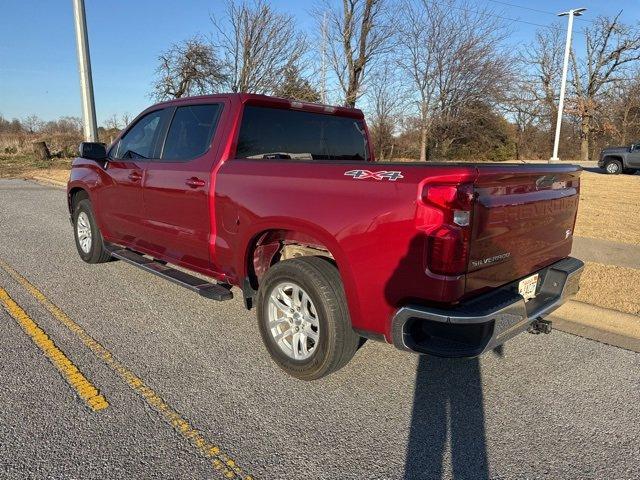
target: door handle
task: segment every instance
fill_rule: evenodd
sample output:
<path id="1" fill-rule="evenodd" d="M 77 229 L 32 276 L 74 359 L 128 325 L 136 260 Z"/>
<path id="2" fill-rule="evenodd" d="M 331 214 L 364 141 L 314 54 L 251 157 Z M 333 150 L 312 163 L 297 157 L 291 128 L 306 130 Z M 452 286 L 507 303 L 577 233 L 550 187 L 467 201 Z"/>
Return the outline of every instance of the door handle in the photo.
<path id="1" fill-rule="evenodd" d="M 142 177 L 142 176 L 139 172 L 135 172 L 135 171 L 128 175 L 128 178 L 133 181 L 137 181 L 141 179 Z"/>
<path id="2" fill-rule="evenodd" d="M 206 183 L 205 181 L 196 177 L 191 177 L 185 181 L 186 185 L 187 185 L 191 188 L 195 188 L 204 187 Z"/>

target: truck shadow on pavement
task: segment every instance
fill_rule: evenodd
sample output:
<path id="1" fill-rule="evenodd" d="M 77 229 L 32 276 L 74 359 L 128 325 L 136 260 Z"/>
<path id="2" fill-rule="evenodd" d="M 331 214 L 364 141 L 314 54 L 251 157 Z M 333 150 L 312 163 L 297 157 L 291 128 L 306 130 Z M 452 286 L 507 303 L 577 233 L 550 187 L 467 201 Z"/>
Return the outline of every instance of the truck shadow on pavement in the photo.
<path id="1" fill-rule="evenodd" d="M 421 355 L 418 362 L 412 414 L 406 458 L 404 478 L 414 480 L 450 478 L 457 480 L 484 480 L 489 478 L 484 419 L 483 397 L 480 368 L 478 359 L 450 359 Z M 445 458 L 450 458 L 451 470 L 445 470 Z"/>
<path id="2" fill-rule="evenodd" d="M 455 480 L 487 480 L 489 476 L 486 446 L 483 394 L 479 358 L 441 358 L 428 355 L 420 355 L 418 360 L 411 420 L 405 461 L 404 480 L 439 480 L 443 478 L 451 478 Z M 423 263 L 416 259 L 424 258 L 425 238 L 418 235 L 410 241 L 406 254 L 400 261 L 385 287 L 385 295 L 390 304 L 410 304 L 413 298 L 404 298 L 402 289 L 411 284 L 412 280 L 424 276 Z M 493 352 L 500 357 L 504 354 L 501 348 Z"/>

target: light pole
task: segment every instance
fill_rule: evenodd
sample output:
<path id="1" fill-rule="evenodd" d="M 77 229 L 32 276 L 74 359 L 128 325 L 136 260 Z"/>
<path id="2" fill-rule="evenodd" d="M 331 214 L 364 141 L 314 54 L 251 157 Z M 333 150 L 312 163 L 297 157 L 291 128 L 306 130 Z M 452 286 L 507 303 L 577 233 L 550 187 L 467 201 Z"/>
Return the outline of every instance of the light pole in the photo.
<path id="1" fill-rule="evenodd" d="M 83 116 L 84 136 L 86 141 L 94 142 L 98 142 L 97 128 L 90 58 L 87 33 L 84 0 L 73 0 L 73 5 L 77 46 L 77 50 L 81 92 Z"/>
<path id="2" fill-rule="evenodd" d="M 556 127 L 553 154 L 549 161 L 552 162 L 559 161 L 558 154 L 559 143 L 564 103 L 568 66 L 571 44 L 573 21 L 574 16 L 580 16 L 587 8 L 579 8 L 577 9 L 572 9 L 567 12 L 558 13 L 558 16 L 568 16 L 568 25 L 565 49 L 562 75 Z"/>

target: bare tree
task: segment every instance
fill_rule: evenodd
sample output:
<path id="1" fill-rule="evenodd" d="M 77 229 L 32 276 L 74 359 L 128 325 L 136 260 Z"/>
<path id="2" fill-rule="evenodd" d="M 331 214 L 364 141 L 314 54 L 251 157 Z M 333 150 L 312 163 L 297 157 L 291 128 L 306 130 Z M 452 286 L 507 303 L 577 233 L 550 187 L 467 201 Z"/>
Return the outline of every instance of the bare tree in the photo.
<path id="1" fill-rule="evenodd" d="M 188 40 L 171 45 L 168 50 L 161 54 L 158 58 L 160 63 L 156 70 L 156 77 L 153 84 L 153 91 L 152 96 L 158 100 L 162 100 L 200 94 L 214 93 L 225 79 L 219 62 L 216 57 L 213 47 L 204 42 L 201 38 L 196 36 Z"/>
<path id="2" fill-rule="evenodd" d="M 34 115 L 30 115 L 22 121 L 22 125 L 27 129 L 29 133 L 35 133 L 41 129 L 43 122 L 38 116 Z"/>
<path id="3" fill-rule="evenodd" d="M 369 129 L 371 134 L 373 146 L 378 162 L 393 157 L 394 143 L 394 134 L 399 113 L 404 97 L 398 94 L 399 82 L 394 78 L 392 66 L 388 64 L 372 75 L 367 94 L 369 102 Z"/>
<path id="4" fill-rule="evenodd" d="M 573 76 L 572 80 L 575 91 L 575 109 L 580 119 L 581 161 L 589 161 L 590 145 L 594 118 L 600 106 L 600 98 L 606 91 L 610 87 L 620 80 L 627 69 L 640 59 L 640 31 L 619 22 L 620 13 L 613 18 L 605 17 L 599 17 L 593 25 L 584 29 L 586 52 L 584 59 L 578 59 L 573 51 L 571 55 L 571 60 Z"/>
<path id="5" fill-rule="evenodd" d="M 426 161 L 427 139 L 431 125 L 432 110 L 435 102 L 437 56 L 439 48 L 448 49 L 449 45 L 445 43 L 451 41 L 440 27 L 444 22 L 447 13 L 436 4 L 411 0 L 403 0 L 402 9 L 405 13 L 404 18 L 399 27 L 398 37 L 400 48 L 400 54 L 397 60 L 399 66 L 407 75 L 413 85 L 417 98 L 413 95 L 417 106 L 420 130 L 420 161 Z"/>
<path id="6" fill-rule="evenodd" d="M 76 134 L 81 132 L 83 127 L 82 120 L 78 117 L 64 116 L 55 120 L 43 122 L 39 130 L 44 133 L 69 134 Z"/>
<path id="7" fill-rule="evenodd" d="M 125 113 L 121 115 L 121 122 L 124 128 L 129 125 L 131 121 L 131 117 L 129 112 L 125 112 Z"/>
<path id="8" fill-rule="evenodd" d="M 613 104 L 616 113 L 615 134 L 619 144 L 626 145 L 631 142 L 637 142 L 640 137 L 640 74 L 637 70 L 632 76 L 632 79 L 626 81 L 620 85 L 616 92 L 616 100 Z"/>
<path id="9" fill-rule="evenodd" d="M 515 147 L 516 160 L 521 160 L 525 155 L 530 157 L 534 152 L 530 152 L 528 148 L 540 122 L 540 118 L 545 118 L 548 120 L 547 116 L 543 114 L 544 109 L 539 97 L 536 94 L 537 91 L 534 84 L 528 79 L 523 79 L 513 83 L 511 88 L 501 105 L 502 109 L 510 118 L 516 130 Z"/>
<path id="10" fill-rule="evenodd" d="M 634 71 L 628 78 L 616 83 L 610 90 L 603 99 L 601 111 L 600 115 L 603 117 L 600 122 L 602 126 L 603 133 L 618 145 L 627 145 L 640 139 L 640 72 Z"/>
<path id="11" fill-rule="evenodd" d="M 503 110 L 509 115 L 516 128 L 516 158 L 520 159 L 524 155 L 543 158 L 551 155 L 552 141 L 557 113 L 557 94 L 559 90 L 563 56 L 563 42 L 560 27 L 542 28 L 537 31 L 533 42 L 525 46 L 516 57 L 517 70 L 521 73 L 514 81 L 502 105 Z M 533 140 L 543 139 L 543 142 L 532 146 Z"/>
<path id="12" fill-rule="evenodd" d="M 210 16 L 215 30 L 215 45 L 223 55 L 228 74 L 227 83 L 234 92 L 272 93 L 280 83 L 287 68 L 293 65 L 297 65 L 305 51 L 306 45 L 304 36 L 297 31 L 295 20 L 292 15 L 275 12 L 269 4 L 262 0 L 246 1 L 237 2 L 233 0 L 228 0 L 226 13 L 223 17 Z"/>
<path id="13" fill-rule="evenodd" d="M 398 40 L 400 47 L 397 57 L 397 64 L 406 74 L 412 85 L 413 97 L 420 121 L 420 160 L 427 160 L 428 138 L 436 118 L 440 124 L 439 132 L 446 135 L 448 129 L 441 126 L 452 121 L 464 121 L 464 116 L 458 114 L 466 107 L 476 102 L 490 103 L 501 96 L 510 79 L 510 56 L 501 50 L 501 43 L 507 33 L 499 17 L 493 16 L 490 10 L 479 10 L 464 3 L 453 2 L 438 3 L 427 0 L 404 0 L 401 7 L 405 18 L 398 25 Z M 456 139 L 450 137 L 440 138 L 442 144 L 449 144 Z"/>
<path id="14" fill-rule="evenodd" d="M 16 134 L 24 132 L 24 126 L 19 120 L 15 118 L 10 121 L 6 119 L 0 114 L 0 134 Z"/>
<path id="15" fill-rule="evenodd" d="M 104 122 L 104 128 L 108 130 L 115 131 L 119 131 L 121 128 L 119 120 L 116 114 L 113 114 L 113 115 L 107 118 Z"/>
<path id="16" fill-rule="evenodd" d="M 463 14 L 454 15 L 448 10 L 448 20 L 454 19 L 447 28 L 458 30 L 452 38 L 452 53 L 439 51 L 436 71 L 437 99 L 437 109 L 436 114 L 441 128 L 435 140 L 441 145 L 442 155 L 446 154 L 446 147 L 454 140 L 448 133 L 453 123 L 468 128 L 477 126 L 477 118 L 466 114 L 466 112 L 490 111 L 494 105 L 503 99 L 512 79 L 512 56 L 501 46 L 508 33 L 501 19 L 492 15 L 491 10 L 470 10 L 469 5 L 462 3 Z"/>
<path id="17" fill-rule="evenodd" d="M 380 56 L 388 51 L 393 32 L 391 25 L 391 9 L 388 0 L 342 0 L 342 6 L 329 0 L 325 0 L 323 8 L 319 9 L 316 14 L 319 23 L 325 32 L 328 45 L 330 63 L 344 96 L 344 106 L 354 107 L 358 98 L 362 95 L 364 82 L 369 68 L 376 60 Z"/>
<path id="18" fill-rule="evenodd" d="M 536 33 L 535 41 L 523 49 L 518 58 L 518 63 L 521 70 L 526 72 L 527 82 L 519 84 L 526 89 L 526 96 L 532 96 L 535 101 L 539 103 L 541 122 L 550 133 L 554 131 L 557 114 L 557 101 L 561 78 L 563 55 L 563 40 L 560 27 L 539 29 Z"/>

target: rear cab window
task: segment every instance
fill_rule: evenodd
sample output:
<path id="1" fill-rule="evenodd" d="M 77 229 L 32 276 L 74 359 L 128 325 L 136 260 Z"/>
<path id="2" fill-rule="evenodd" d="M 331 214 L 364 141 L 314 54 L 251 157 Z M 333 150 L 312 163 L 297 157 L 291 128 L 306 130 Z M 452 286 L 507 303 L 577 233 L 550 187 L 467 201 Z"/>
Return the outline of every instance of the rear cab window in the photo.
<path id="1" fill-rule="evenodd" d="M 211 140 L 215 131 L 222 108 L 222 104 L 197 104 L 177 107 L 168 130 L 161 157 L 162 161 L 188 161 L 198 157 L 207 152 L 211 144 Z"/>
<path id="2" fill-rule="evenodd" d="M 368 148 L 364 120 L 355 118 L 318 113 L 250 105 L 244 107 L 235 158 L 260 159 L 320 160 L 337 160 L 364 161 L 368 160 Z"/>

